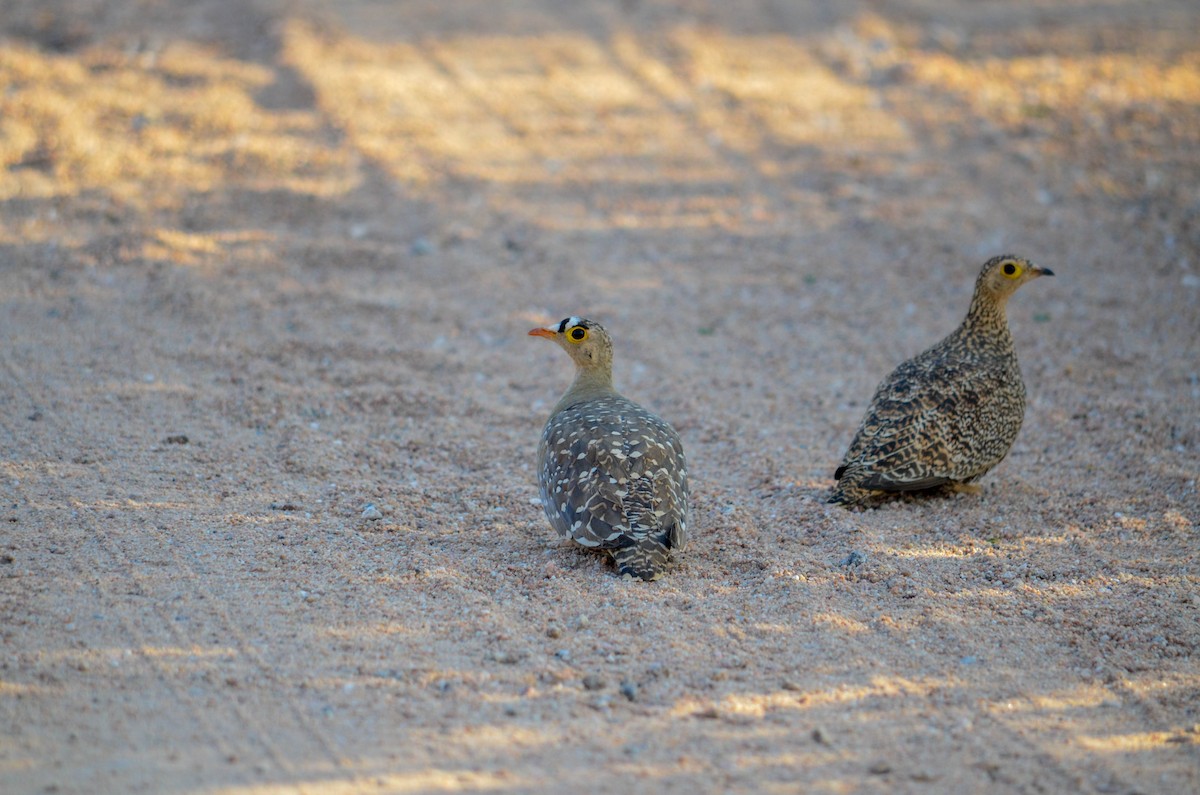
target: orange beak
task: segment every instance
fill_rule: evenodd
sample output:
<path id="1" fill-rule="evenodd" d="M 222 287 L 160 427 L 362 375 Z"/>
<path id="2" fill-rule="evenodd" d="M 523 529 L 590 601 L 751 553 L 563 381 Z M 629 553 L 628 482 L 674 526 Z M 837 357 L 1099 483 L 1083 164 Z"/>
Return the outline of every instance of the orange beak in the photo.
<path id="1" fill-rule="evenodd" d="M 529 336 L 538 336 L 552 339 L 556 336 L 556 332 L 548 328 L 543 328 L 539 327 L 531 330 L 528 333 Z"/>

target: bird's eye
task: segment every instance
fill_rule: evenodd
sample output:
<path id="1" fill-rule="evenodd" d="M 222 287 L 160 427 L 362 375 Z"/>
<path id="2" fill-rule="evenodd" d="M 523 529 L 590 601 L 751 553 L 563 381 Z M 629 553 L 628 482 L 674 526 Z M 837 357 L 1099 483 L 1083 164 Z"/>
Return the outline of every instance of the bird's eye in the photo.
<path id="1" fill-rule="evenodd" d="M 1019 265 L 1011 261 L 1003 263 L 1002 271 L 1005 276 L 1011 279 L 1016 278 L 1021 275 L 1022 269 Z"/>
<path id="2" fill-rule="evenodd" d="M 581 326 L 576 326 L 568 331 L 568 338 L 574 342 L 579 343 L 583 341 L 588 335 L 587 329 Z"/>

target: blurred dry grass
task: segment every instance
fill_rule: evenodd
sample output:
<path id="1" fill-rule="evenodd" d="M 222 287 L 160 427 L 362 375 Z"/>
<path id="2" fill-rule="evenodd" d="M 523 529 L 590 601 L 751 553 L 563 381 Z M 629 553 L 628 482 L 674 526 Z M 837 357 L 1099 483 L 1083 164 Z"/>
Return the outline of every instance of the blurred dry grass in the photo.
<path id="1" fill-rule="evenodd" d="M 1080 194 L 1096 190 L 1122 200 L 1175 191 L 1168 199 L 1187 200 L 1172 172 L 1197 168 L 1200 130 L 1200 54 L 1190 51 L 1000 55 L 920 46 L 914 27 L 867 13 L 846 22 L 830 36 L 741 35 L 694 25 L 672 27 L 650 39 L 620 28 L 607 39 L 566 31 L 533 36 L 469 35 L 381 43 L 329 25 L 293 18 L 280 23 L 278 66 L 238 60 L 209 44 L 171 39 L 142 47 L 99 40 L 71 53 L 48 52 L 11 38 L 0 54 L 0 198 L 66 196 L 95 188 L 151 210 L 175 207 L 184 195 L 232 185 L 327 197 L 346 194 L 362 183 L 365 157 L 414 194 L 434 196 L 447 181 L 470 180 L 488 184 L 493 203 L 536 224 L 576 226 L 735 226 L 784 220 L 760 184 L 824 162 L 831 171 L 850 165 L 857 174 L 904 174 L 917 150 L 949 135 L 969 119 L 987 120 L 1014 136 L 1038 139 L 1025 149 L 1044 171 Z M 623 184 L 680 189 L 623 207 L 598 207 L 554 187 Z M 279 77 L 278 68 L 292 69 L 316 94 L 315 107 L 267 107 L 259 99 Z M 820 223 L 819 203 L 799 192 L 792 196 Z M 1086 162 L 1081 152 L 1104 152 L 1101 162 Z M 534 197 L 520 187 L 551 189 Z"/>
<path id="2" fill-rule="evenodd" d="M 265 186 L 318 195 L 345 192 L 354 175 L 352 152 L 322 139 L 322 118 L 313 110 L 266 110 L 254 98 L 273 78 L 272 69 L 222 56 L 216 49 L 184 41 L 170 42 L 154 53 L 131 54 L 100 45 L 71 56 L 43 52 L 30 45 L 9 41 L 0 53 L 0 199 L 61 197 L 101 189 L 144 210 L 174 209 L 188 192 L 207 192 L 226 185 Z"/>

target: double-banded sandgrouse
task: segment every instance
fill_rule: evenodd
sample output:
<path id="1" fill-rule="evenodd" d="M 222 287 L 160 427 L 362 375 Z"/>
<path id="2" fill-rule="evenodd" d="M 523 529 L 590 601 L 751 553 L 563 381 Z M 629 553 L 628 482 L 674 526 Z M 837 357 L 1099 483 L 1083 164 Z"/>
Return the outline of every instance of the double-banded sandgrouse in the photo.
<path id="1" fill-rule="evenodd" d="M 573 316 L 556 324 L 531 330 L 528 334 L 552 339 L 569 354 L 576 366 L 576 378 L 552 410 L 538 448 L 540 494 L 548 520 L 559 534 L 589 548 L 604 549 L 612 555 L 619 573 L 644 580 L 655 580 L 664 573 L 672 552 L 682 550 L 686 545 L 689 495 L 685 457 L 677 431 L 659 417 L 615 391 L 612 376 L 613 347 L 609 333 L 596 322 Z"/>
<path id="2" fill-rule="evenodd" d="M 956 330 L 936 345 L 900 365 L 878 386 L 863 421 L 834 476 L 837 481 L 829 501 L 850 506 L 873 507 L 895 493 L 942 489 L 977 491 L 978 487 L 969 485 L 996 466 L 1008 454 L 1023 421 L 1026 394 L 1006 316 L 1007 300 L 1022 284 L 1053 272 L 1018 256 L 1004 255 L 990 259 L 981 269 L 967 316 Z"/>

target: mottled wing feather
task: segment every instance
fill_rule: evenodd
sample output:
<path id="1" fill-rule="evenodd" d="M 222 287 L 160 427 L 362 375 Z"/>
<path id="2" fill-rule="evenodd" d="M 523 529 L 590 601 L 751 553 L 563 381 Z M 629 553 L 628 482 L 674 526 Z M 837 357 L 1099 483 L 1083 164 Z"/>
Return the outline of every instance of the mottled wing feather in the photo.
<path id="1" fill-rule="evenodd" d="M 662 420 L 628 400 L 617 396 L 601 398 L 566 408 L 547 423 L 539 454 L 543 503 L 550 522 L 560 534 L 586 546 L 610 549 L 628 546 L 652 534 L 662 534 L 664 543 L 681 550 L 686 542 L 687 485 L 685 461 L 677 434 Z"/>
<path id="2" fill-rule="evenodd" d="M 1019 396 L 1013 394 L 1011 369 L 1016 362 L 977 359 L 968 363 L 958 362 L 935 349 L 900 366 L 878 387 L 867 415 L 838 471 L 839 478 L 852 468 L 866 471 L 858 486 L 883 491 L 918 490 L 971 479 L 1002 458 L 1012 439 L 996 438 L 996 434 L 978 433 L 979 429 L 999 424 L 1019 422 L 1023 407 L 1023 386 Z"/>
<path id="3" fill-rule="evenodd" d="M 873 474 L 863 479 L 860 485 L 862 488 L 886 492 L 893 492 L 916 491 L 935 488 L 953 482 L 949 477 L 930 477 L 919 479 L 902 481 L 890 479 L 880 474 Z"/>

